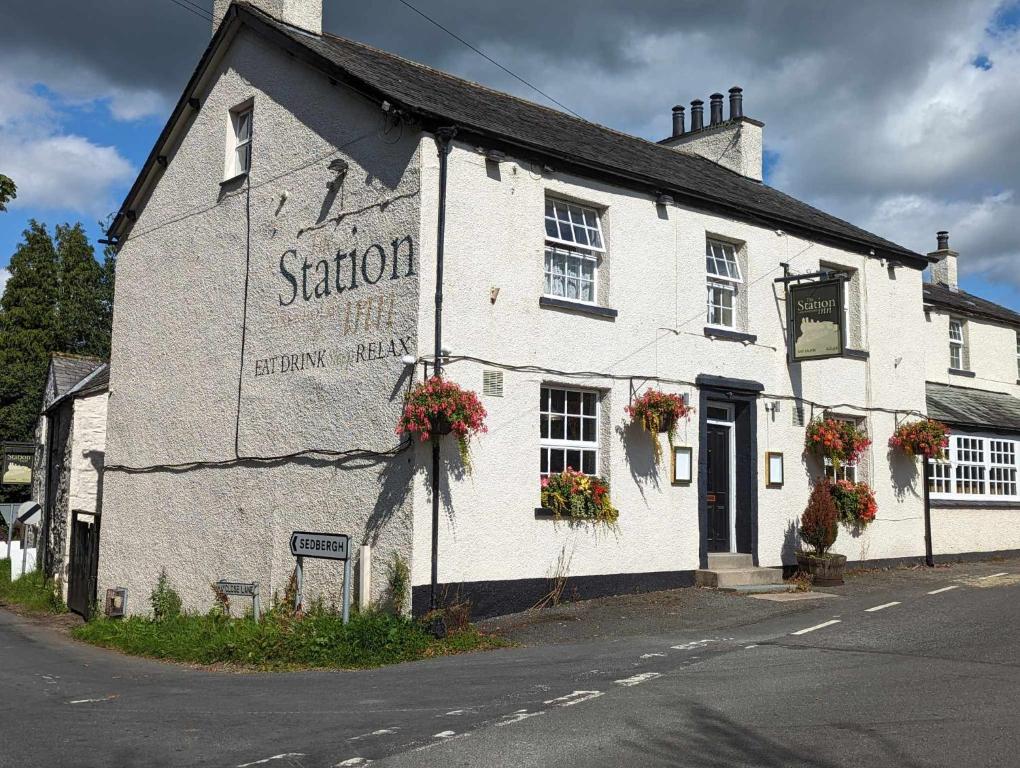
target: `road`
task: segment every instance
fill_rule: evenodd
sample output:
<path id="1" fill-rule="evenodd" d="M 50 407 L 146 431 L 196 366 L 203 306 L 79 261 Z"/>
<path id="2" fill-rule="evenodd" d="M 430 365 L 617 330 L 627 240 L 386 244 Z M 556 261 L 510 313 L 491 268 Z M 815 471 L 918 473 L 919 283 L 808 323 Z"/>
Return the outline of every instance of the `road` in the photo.
<path id="1" fill-rule="evenodd" d="M 52 630 L 0 610 L 0 766 L 235 766 L 277 768 L 341 766 L 631 766 L 1017 766 L 1020 761 L 1020 561 L 960 565 L 950 570 L 872 578 L 836 597 L 772 605 L 764 615 L 752 597 L 732 597 L 729 606 L 746 606 L 747 622 L 726 621 L 719 631 L 681 629 L 618 636 L 540 644 L 367 671 L 264 674 L 213 672 L 129 658 L 72 642 Z"/>

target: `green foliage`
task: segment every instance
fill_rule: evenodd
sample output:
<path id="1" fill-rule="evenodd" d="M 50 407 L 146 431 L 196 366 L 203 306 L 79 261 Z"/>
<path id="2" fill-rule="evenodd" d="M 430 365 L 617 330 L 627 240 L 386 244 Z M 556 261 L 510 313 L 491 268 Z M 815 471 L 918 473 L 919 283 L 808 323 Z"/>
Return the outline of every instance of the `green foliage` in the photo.
<path id="1" fill-rule="evenodd" d="M 11 563 L 10 559 L 1 559 L 0 564 L 0 605 L 15 605 L 34 613 L 64 613 L 67 609 L 61 598 L 57 596 L 53 581 L 44 579 L 41 571 L 33 570 L 13 582 L 10 581 Z"/>
<path id="2" fill-rule="evenodd" d="M 821 479 L 814 486 L 806 508 L 801 518 L 800 535 L 804 542 L 812 547 L 815 553 L 820 556 L 824 555 L 834 543 L 838 534 L 839 512 L 827 479 Z"/>
<path id="3" fill-rule="evenodd" d="M 397 615 L 403 615 L 407 607 L 406 602 L 410 586 L 410 573 L 408 563 L 398 554 L 394 554 L 393 560 L 389 565 L 387 574 L 388 582 L 387 586 L 389 602 L 393 612 Z"/>
<path id="4" fill-rule="evenodd" d="M 159 622 L 176 618 L 181 615 L 182 601 L 179 595 L 170 585 L 165 566 L 161 571 L 155 588 L 150 595 L 150 602 L 152 609 L 154 621 Z"/>
<path id="5" fill-rule="evenodd" d="M 13 180 L 4 174 L 0 174 L 0 212 L 7 211 L 6 204 L 17 197 L 16 186 Z"/>
<path id="6" fill-rule="evenodd" d="M 0 440 L 30 442 L 34 437 L 34 427 L 40 411 L 49 358 L 55 342 L 57 286 L 57 255 L 50 235 L 43 225 L 32 220 L 10 262 L 10 276 L 0 302 Z"/>
<path id="7" fill-rule="evenodd" d="M 501 646 L 501 642 L 469 628 L 439 641 L 433 639 L 419 622 L 377 611 L 352 614 L 349 624 L 343 625 L 340 615 L 318 606 L 298 617 L 283 603 L 271 609 L 258 624 L 250 618 L 232 619 L 218 612 L 201 615 L 183 614 L 160 622 L 134 616 L 124 620 L 97 619 L 74 630 L 75 636 L 84 641 L 133 654 L 192 663 L 233 663 L 265 669 L 324 668 L 366 668 L 441 655 Z"/>
<path id="8" fill-rule="evenodd" d="M 95 260 L 93 248 L 87 239 L 82 224 L 56 226 L 56 246 L 58 269 L 58 286 L 56 312 L 56 350 L 68 353 L 105 358 L 109 357 L 111 317 L 107 305 L 106 268 Z"/>

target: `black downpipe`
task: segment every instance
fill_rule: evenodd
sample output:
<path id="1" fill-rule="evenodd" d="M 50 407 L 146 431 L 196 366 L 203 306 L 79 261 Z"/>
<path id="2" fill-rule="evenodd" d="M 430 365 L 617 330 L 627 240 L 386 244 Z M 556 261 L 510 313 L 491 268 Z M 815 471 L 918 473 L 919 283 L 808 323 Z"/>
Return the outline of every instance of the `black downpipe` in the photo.
<path id="1" fill-rule="evenodd" d="M 921 457 L 923 465 L 924 503 L 925 550 L 925 562 L 928 567 L 934 567 L 933 547 L 931 523 L 931 514 L 930 491 L 929 485 L 930 479 L 930 465 L 927 457 L 923 455 Z"/>
<path id="2" fill-rule="evenodd" d="M 438 128 L 435 134 L 439 159 L 439 191 L 436 260 L 435 316 L 434 333 L 434 352 L 433 363 L 435 376 L 440 376 L 442 371 L 442 321 L 445 215 L 447 190 L 448 157 L 450 150 L 450 144 L 456 133 L 456 128 L 452 127 Z M 440 501 L 440 441 L 434 436 L 432 440 L 432 510 L 430 611 L 437 610 L 438 554 L 438 536 Z M 440 619 L 435 622 L 433 630 L 437 636 L 445 635 L 445 626 Z"/>

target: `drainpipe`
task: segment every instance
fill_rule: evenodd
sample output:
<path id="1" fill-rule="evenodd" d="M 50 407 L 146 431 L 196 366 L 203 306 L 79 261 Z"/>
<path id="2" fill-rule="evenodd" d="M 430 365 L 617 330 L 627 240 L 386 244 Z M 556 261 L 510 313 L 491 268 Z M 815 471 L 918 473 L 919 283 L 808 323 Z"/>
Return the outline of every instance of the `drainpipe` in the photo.
<path id="1" fill-rule="evenodd" d="M 451 142 L 457 132 L 455 127 L 443 127 L 435 131 L 439 161 L 439 191 L 436 258 L 435 318 L 434 333 L 434 376 L 440 376 L 442 369 L 442 315 L 445 221 L 448 163 Z M 438 539 L 440 496 L 440 441 L 433 435 L 432 444 L 432 510 L 430 611 L 437 610 L 438 554 Z M 433 623 L 432 632 L 438 637 L 446 636 L 445 624 L 440 617 Z"/>
<path id="2" fill-rule="evenodd" d="M 930 474 L 930 465 L 927 457 L 922 455 L 923 468 L 924 500 L 925 553 L 925 562 L 928 567 L 934 567 L 931 519 L 930 488 L 929 490 Z"/>

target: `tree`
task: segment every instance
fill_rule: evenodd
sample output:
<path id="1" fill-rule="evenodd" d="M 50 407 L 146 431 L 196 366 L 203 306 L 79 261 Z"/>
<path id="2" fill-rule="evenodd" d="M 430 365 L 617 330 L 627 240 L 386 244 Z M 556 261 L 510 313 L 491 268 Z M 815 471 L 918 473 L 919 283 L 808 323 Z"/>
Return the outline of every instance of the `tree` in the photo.
<path id="1" fill-rule="evenodd" d="M 34 442 L 34 427 L 40 411 L 50 353 L 54 350 L 58 275 L 56 251 L 50 235 L 44 225 L 32 220 L 9 264 L 10 276 L 0 303 L 0 440 Z"/>
<path id="2" fill-rule="evenodd" d="M 95 260 L 93 248 L 89 242 L 82 226 L 79 222 L 73 226 L 65 224 L 56 228 L 56 246 L 58 269 L 58 285 L 56 319 L 56 350 L 75 354 L 108 357 L 110 340 L 109 310 L 106 295 L 106 274 L 104 268 Z"/>
<path id="3" fill-rule="evenodd" d="M 0 174 L 0 212 L 6 211 L 6 204 L 11 200 L 16 199 L 16 186 L 13 180 L 4 174 Z"/>

